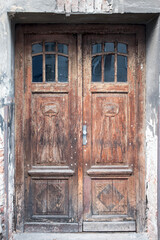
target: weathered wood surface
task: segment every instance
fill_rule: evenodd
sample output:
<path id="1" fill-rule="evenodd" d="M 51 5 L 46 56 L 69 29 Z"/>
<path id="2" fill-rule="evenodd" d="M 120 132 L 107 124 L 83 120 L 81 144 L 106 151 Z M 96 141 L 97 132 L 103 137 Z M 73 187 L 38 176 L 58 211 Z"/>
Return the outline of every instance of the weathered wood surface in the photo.
<path id="1" fill-rule="evenodd" d="M 135 74 L 136 66 L 136 50 L 135 46 L 136 42 L 135 36 L 121 34 L 109 35 L 88 35 L 84 36 L 84 42 L 83 53 L 84 57 L 83 72 L 83 77 L 84 81 L 83 86 L 84 95 L 83 116 L 83 120 L 87 127 L 87 145 L 83 148 L 84 164 L 84 186 L 86 186 L 84 189 L 84 220 L 88 221 L 97 222 L 105 220 L 107 221 L 108 217 L 112 215 L 114 220 L 116 217 L 124 221 L 124 214 L 126 219 L 136 221 L 136 181 L 135 174 L 137 163 L 137 158 L 135 149 L 137 136 L 136 127 L 136 94 L 135 90 L 136 82 Z M 127 82 L 123 83 L 118 82 L 118 87 L 117 84 L 117 76 L 115 72 L 115 78 L 114 82 L 103 83 L 103 77 L 102 82 L 92 83 L 91 69 L 92 57 L 91 49 L 91 45 L 97 43 L 105 43 L 107 38 L 107 42 L 114 42 L 115 44 L 118 42 L 127 44 L 128 48 L 128 59 Z M 115 52 L 115 65 L 117 66 L 117 56 Z M 128 165 L 128 169 L 123 168 L 124 165 Z M 99 53 L 98 55 L 103 55 L 103 53 Z M 114 168 L 118 165 L 118 169 Z M 115 66 L 115 71 L 118 69 Z"/>
<path id="2" fill-rule="evenodd" d="M 77 232 L 77 216 L 78 212 L 77 199 L 78 195 L 77 190 L 78 186 L 77 177 L 77 142 L 78 134 L 76 125 L 78 121 L 76 112 L 77 106 L 77 90 L 76 51 L 76 41 L 72 35 L 67 36 L 61 35 L 26 35 L 24 51 L 25 53 L 25 66 L 24 70 L 25 74 L 25 87 L 23 109 L 24 107 L 24 114 L 22 117 L 24 124 L 23 126 L 24 138 L 23 146 L 24 156 L 25 184 L 25 222 L 36 222 L 38 221 L 47 222 L 58 224 L 52 230 L 53 232 L 57 230 L 64 232 L 72 230 Z M 51 84 L 46 82 L 38 83 L 32 83 L 32 44 L 38 42 L 43 42 L 44 49 L 44 43 L 49 41 L 67 44 L 69 49 L 68 61 L 69 63 L 68 70 L 69 74 L 67 83 L 56 82 Z M 43 50 L 43 68 L 44 69 L 45 54 Z M 43 70 L 43 81 L 45 79 L 45 71 Z M 35 231 L 37 227 L 33 223 L 33 227 Z M 26 230 L 30 228 L 25 225 Z M 50 232 L 51 226 L 47 228 Z M 64 223 L 59 226 L 59 222 Z M 41 228 L 44 229 L 43 225 Z M 56 76 L 57 78 L 57 69 Z"/>
<path id="3" fill-rule="evenodd" d="M 104 166 L 105 165 L 101 166 L 94 165 L 87 171 L 88 175 L 91 175 L 92 177 L 101 176 L 106 176 L 110 177 L 112 174 L 112 177 L 116 177 L 117 176 L 122 175 L 123 177 L 131 175 L 133 173 L 133 169 L 128 166 L 129 165 L 119 166 L 114 165 Z"/>
<path id="4" fill-rule="evenodd" d="M 103 232 L 116 232 L 114 231 L 123 232 L 134 232 L 136 229 L 135 222 L 133 221 L 127 222 L 123 221 L 125 222 L 97 222 L 99 223 L 85 222 L 83 224 L 83 231 L 88 232 L 86 231 L 90 232 L 94 232 L 98 231 Z"/>
<path id="5" fill-rule="evenodd" d="M 145 173 L 144 148 L 144 70 L 140 68 L 141 61 L 144 65 L 144 40 L 141 33 L 144 27 L 130 26 L 83 25 L 73 26 L 53 25 L 53 27 L 45 25 L 38 27 L 34 25 L 19 27 L 17 33 L 20 37 L 16 45 L 16 158 L 16 193 L 17 215 L 17 229 L 22 229 L 25 222 L 25 231 L 63 232 L 100 231 L 110 231 L 113 227 L 113 231 L 135 231 L 135 220 L 138 231 L 142 231 L 144 224 L 145 199 L 144 184 Z M 69 48 L 69 83 L 32 83 L 32 60 L 31 49 L 32 43 L 39 41 L 55 41 L 67 44 Z M 128 44 L 128 81 L 124 83 L 116 82 L 116 61 L 115 64 L 115 83 L 91 83 L 91 44 L 100 43 L 107 41 L 111 42 L 122 42 Z M 87 125 L 87 145 L 82 147 L 82 124 Z M 66 6 L 69 11 L 69 1 L 66 1 Z M 137 50 L 137 38 L 139 41 Z M 138 216 L 135 215 L 138 208 Z M 45 70 L 42 75 L 45 76 Z M 77 8 L 75 0 L 75 8 Z"/>

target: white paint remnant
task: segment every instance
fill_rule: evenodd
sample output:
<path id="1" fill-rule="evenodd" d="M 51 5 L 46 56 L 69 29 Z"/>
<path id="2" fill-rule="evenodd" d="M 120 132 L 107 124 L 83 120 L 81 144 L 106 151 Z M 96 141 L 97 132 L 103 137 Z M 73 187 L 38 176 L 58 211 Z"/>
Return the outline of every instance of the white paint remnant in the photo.
<path id="1" fill-rule="evenodd" d="M 93 13 L 94 11 L 94 1 L 90 0 L 86 0 L 87 12 L 89 13 Z"/>
<path id="2" fill-rule="evenodd" d="M 146 190 L 147 192 L 147 198 L 148 202 L 147 209 L 147 228 L 148 236 L 150 240 L 156 240 L 158 239 L 157 234 L 157 170 L 156 172 L 157 166 L 157 143 L 158 139 L 156 135 L 154 134 L 156 130 L 156 122 L 147 122 L 146 135 L 146 180 L 147 186 L 148 186 Z"/>
<path id="3" fill-rule="evenodd" d="M 160 100 L 160 73 L 159 75 L 159 102 Z"/>
<path id="4" fill-rule="evenodd" d="M 102 3 L 102 11 L 109 12 L 112 10 L 112 0 L 110 3 L 106 0 L 103 0 Z"/>
<path id="5" fill-rule="evenodd" d="M 2 130 L 4 126 L 2 122 L 1 122 L 0 129 L 0 235 L 2 232 L 2 218 L 1 214 L 3 214 L 5 202 L 4 185 L 4 137 L 3 132 Z M 1 121 L 4 117 L 4 113 L 3 108 L 0 108 L 0 113 Z"/>
<path id="6" fill-rule="evenodd" d="M 143 64 L 141 64 L 141 71 L 143 68 Z"/>
<path id="7" fill-rule="evenodd" d="M 100 12 L 101 10 L 102 4 L 102 0 L 95 0 L 95 10 L 96 12 Z"/>
<path id="8" fill-rule="evenodd" d="M 10 11 L 13 12 L 24 12 L 24 8 L 20 6 L 13 5 L 12 7 L 11 5 Z"/>

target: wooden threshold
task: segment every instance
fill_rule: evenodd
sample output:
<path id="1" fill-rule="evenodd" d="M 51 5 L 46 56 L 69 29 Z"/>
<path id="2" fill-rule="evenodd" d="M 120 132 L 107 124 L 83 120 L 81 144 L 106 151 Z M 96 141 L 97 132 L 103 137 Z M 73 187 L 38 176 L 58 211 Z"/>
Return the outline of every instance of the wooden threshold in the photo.
<path id="1" fill-rule="evenodd" d="M 86 232 L 135 232 L 136 230 L 136 226 L 135 221 L 125 221 L 121 222 L 83 222 L 83 231 Z"/>
<path id="2" fill-rule="evenodd" d="M 40 222 L 34 223 L 36 222 L 26 222 L 24 225 L 24 231 L 27 232 L 34 232 L 41 233 L 39 232 L 48 233 L 46 232 L 55 233 L 69 233 L 78 232 L 78 223 L 61 223 L 57 222 L 53 223 Z"/>

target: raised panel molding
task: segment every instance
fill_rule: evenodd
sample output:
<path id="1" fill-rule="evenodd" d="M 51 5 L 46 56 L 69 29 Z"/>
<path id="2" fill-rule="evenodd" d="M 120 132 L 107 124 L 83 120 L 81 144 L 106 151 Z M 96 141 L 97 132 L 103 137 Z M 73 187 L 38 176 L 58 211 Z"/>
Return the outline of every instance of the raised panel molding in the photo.
<path id="1" fill-rule="evenodd" d="M 110 175 L 120 176 L 124 176 L 122 177 L 126 176 L 129 177 L 133 172 L 133 168 L 127 165 L 123 166 L 113 165 L 105 166 L 107 165 L 103 166 L 99 166 L 95 165 L 96 166 L 92 166 L 87 172 L 89 176 L 94 177 L 105 176 L 107 179 L 107 175 L 112 176 Z"/>
<path id="2" fill-rule="evenodd" d="M 62 166 L 60 167 L 31 167 L 33 168 L 29 170 L 28 173 L 31 177 L 36 177 L 53 176 L 73 176 L 74 172 L 75 171 L 71 169 L 67 166 Z"/>

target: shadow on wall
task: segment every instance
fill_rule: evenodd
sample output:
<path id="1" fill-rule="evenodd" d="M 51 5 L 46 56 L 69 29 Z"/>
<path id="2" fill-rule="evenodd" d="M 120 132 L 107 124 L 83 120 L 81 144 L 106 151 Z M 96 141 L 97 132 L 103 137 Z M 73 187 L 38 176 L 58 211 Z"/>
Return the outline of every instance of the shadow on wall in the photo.
<path id="1" fill-rule="evenodd" d="M 2 220 L 0 215 L 0 240 L 2 240 Z"/>

